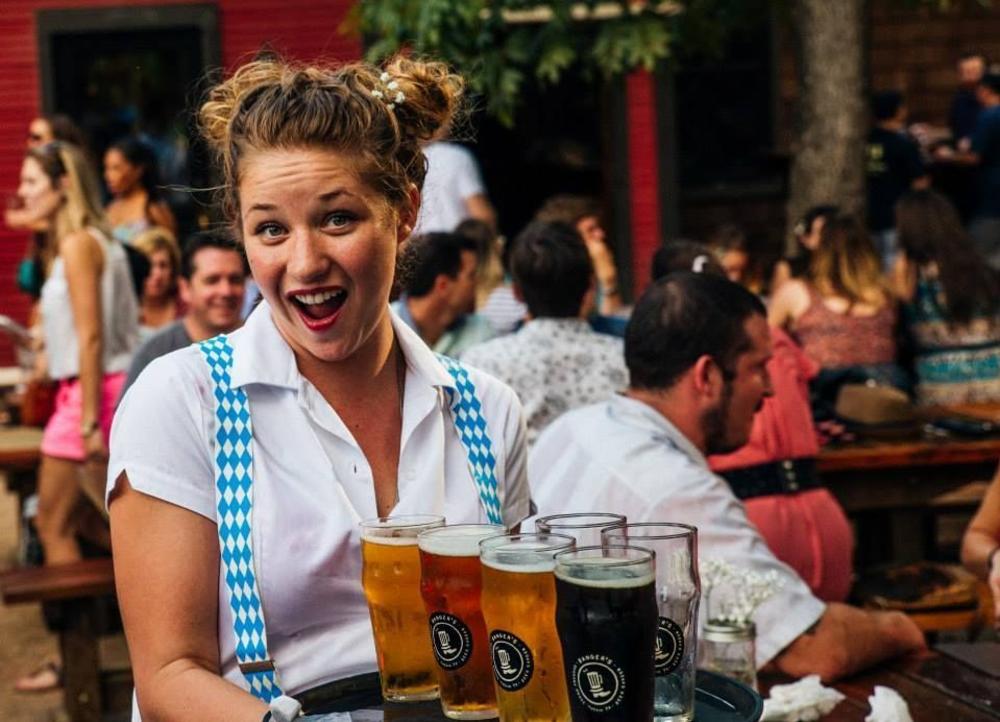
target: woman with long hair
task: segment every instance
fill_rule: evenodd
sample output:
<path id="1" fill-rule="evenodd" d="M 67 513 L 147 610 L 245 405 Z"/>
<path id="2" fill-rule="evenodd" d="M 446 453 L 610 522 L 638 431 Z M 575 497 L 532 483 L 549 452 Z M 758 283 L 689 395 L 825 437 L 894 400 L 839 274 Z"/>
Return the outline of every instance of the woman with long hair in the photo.
<path id="1" fill-rule="evenodd" d="M 181 252 L 176 239 L 170 231 L 161 227 L 153 227 L 139 234 L 132 242 L 133 247 L 145 255 L 149 262 L 150 270 L 145 279 L 140 300 L 140 335 L 145 339 L 164 326 L 175 321 L 178 315 L 178 279 L 180 272 Z"/>
<path id="2" fill-rule="evenodd" d="M 787 281 L 793 278 L 801 278 L 807 275 L 812 255 L 819 246 L 823 227 L 828 219 L 837 215 L 840 211 L 836 205 L 815 205 L 806 211 L 793 230 L 797 245 L 793 254 L 779 260 L 774 267 L 770 288 L 773 293 Z"/>
<path id="3" fill-rule="evenodd" d="M 400 58 L 380 70 L 362 62 L 338 67 L 297 66 L 274 60 L 251 62 L 212 90 L 200 113 L 205 137 L 217 156 L 223 178 L 223 204 L 264 298 L 238 331 L 168 355 L 150 364 L 122 400 L 113 434 L 108 489 L 117 588 L 134 672 L 138 710 L 147 719 L 285 719 L 337 710 L 380 694 L 374 637 L 362 586 L 359 520 L 414 513 L 444 515 L 451 524 L 486 521 L 515 529 L 530 512 L 524 417 L 514 393 L 494 378 L 437 355 L 389 308 L 400 246 L 413 231 L 426 169 L 422 148 L 451 120 L 459 103 L 463 82 L 442 64 Z M 267 630 L 252 660 L 248 656 L 243 601 L 253 604 L 256 625 Z M 253 573 L 236 581 L 231 553 L 236 547 Z M 488 458 L 472 446 L 493 450 Z"/>
<path id="4" fill-rule="evenodd" d="M 123 249 L 109 237 L 107 224 L 100 205 L 98 183 L 80 148 L 57 141 L 28 151 L 23 164 L 18 194 L 31 218 L 45 224 L 47 253 L 53 259 L 41 292 L 40 306 L 49 377 L 59 382 L 55 410 L 46 427 L 41 444 L 42 459 L 38 483 L 39 505 L 36 523 L 48 565 L 80 559 L 75 524 L 77 503 L 81 500 L 79 482 L 84 464 L 102 464 L 107 457 L 107 443 L 113 410 L 138 337 L 138 310 Z"/>
<path id="5" fill-rule="evenodd" d="M 850 215 L 839 215 L 828 219 L 823 228 L 818 246 L 813 253 L 807 276 L 802 279 L 791 279 L 778 289 L 769 308 L 769 321 L 771 325 L 786 329 L 799 342 L 806 354 L 826 372 L 840 373 L 850 370 L 868 378 L 894 385 L 903 385 L 899 369 L 895 365 L 897 347 L 895 339 L 896 303 L 883 281 L 879 258 L 869 234 L 857 218 Z"/>
<path id="6" fill-rule="evenodd" d="M 914 346 L 918 402 L 929 404 L 946 404 L 1000 401 L 1000 280 L 975 248 L 966 233 L 955 208 L 944 196 L 928 189 L 906 193 L 896 204 L 896 225 L 901 254 L 894 265 L 892 277 L 893 290 L 903 304 L 903 319 Z"/>
<path id="7" fill-rule="evenodd" d="M 173 214 L 161 195 L 157 159 L 151 147 L 137 138 L 130 137 L 118 140 L 109 147 L 104 156 L 104 178 L 109 192 L 114 197 L 105 210 L 116 240 L 129 243 L 141 232 L 152 226 L 161 226 L 176 234 L 177 226 Z"/>

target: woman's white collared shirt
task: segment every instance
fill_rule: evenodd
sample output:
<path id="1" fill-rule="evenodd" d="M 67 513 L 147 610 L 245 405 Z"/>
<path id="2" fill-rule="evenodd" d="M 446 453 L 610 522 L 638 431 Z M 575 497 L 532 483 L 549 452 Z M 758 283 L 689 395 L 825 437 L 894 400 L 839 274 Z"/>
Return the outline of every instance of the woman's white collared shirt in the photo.
<path id="1" fill-rule="evenodd" d="M 377 516 L 371 468 L 348 428 L 310 382 L 299 375 L 293 352 L 277 331 L 266 303 L 261 304 L 242 328 L 229 336 L 234 352 L 231 385 L 247 391 L 254 432 L 254 492 L 253 545 L 270 651 L 285 693 L 294 694 L 329 681 L 377 670 L 369 617 L 361 586 L 359 521 Z M 125 396 L 113 422 L 107 494 L 123 471 L 134 489 L 215 520 L 215 480 L 212 445 L 215 414 L 209 372 L 200 351 L 193 345 L 152 362 Z M 455 386 L 449 374 L 419 337 L 393 314 L 392 323 L 407 362 L 398 483 L 399 500 L 392 514 L 441 513 L 449 523 L 487 522 L 463 447 L 451 420 L 443 389 Z M 530 515 L 531 500 L 526 475 L 526 439 L 521 407 L 513 391 L 493 378 L 470 368 L 493 444 L 504 523 L 511 527 Z M 228 593 L 220 574 L 219 637 L 223 676 L 246 688 L 236 663 Z"/>

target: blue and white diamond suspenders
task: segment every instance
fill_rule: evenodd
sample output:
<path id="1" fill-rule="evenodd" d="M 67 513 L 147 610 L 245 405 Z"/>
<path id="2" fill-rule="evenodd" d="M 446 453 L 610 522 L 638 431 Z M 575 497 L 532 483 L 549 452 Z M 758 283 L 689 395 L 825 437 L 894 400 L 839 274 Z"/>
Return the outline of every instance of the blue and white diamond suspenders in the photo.
<path id="1" fill-rule="evenodd" d="M 233 389 L 230 384 L 233 352 L 226 336 L 219 336 L 197 344 L 211 372 L 217 424 L 215 442 L 216 514 L 221 556 L 232 614 L 237 662 L 254 696 L 268 703 L 282 695 L 273 661 L 268 655 L 266 628 L 255 570 L 252 540 L 253 484 L 253 451 L 251 416 L 246 394 L 241 388 Z M 461 363 L 440 355 L 440 360 L 455 382 L 456 390 L 448 389 L 451 413 L 456 432 L 467 453 L 470 472 L 476 484 L 489 523 L 502 524 L 495 471 L 496 462 L 481 405 L 474 385 Z"/>
<path id="2" fill-rule="evenodd" d="M 236 656 L 241 671 L 249 684 L 252 695 L 268 703 L 282 695 L 273 663 L 268 654 L 266 628 L 255 570 L 252 540 L 253 484 L 252 429 L 247 396 L 243 390 L 230 387 L 232 348 L 224 335 L 198 343 L 211 372 L 217 422 L 214 466 L 216 474 L 216 514 L 221 556 L 232 614 Z"/>
<path id="3" fill-rule="evenodd" d="M 480 500 L 490 524 L 503 524 L 497 492 L 497 481 L 495 473 L 496 461 L 481 404 L 474 385 L 465 368 L 458 362 L 446 356 L 438 355 L 439 360 L 454 380 L 457 388 L 447 390 L 453 422 L 457 433 L 467 453 L 470 472 L 478 488 Z"/>

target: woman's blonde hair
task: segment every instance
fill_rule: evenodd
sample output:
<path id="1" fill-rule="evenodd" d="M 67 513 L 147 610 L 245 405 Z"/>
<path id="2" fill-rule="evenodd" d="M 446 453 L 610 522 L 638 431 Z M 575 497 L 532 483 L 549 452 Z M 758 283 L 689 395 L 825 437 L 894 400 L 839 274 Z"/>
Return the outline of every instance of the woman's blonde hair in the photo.
<path id="1" fill-rule="evenodd" d="M 97 176 L 83 151 L 76 146 L 62 141 L 55 141 L 37 148 L 29 149 L 26 156 L 37 161 L 54 186 L 63 190 L 65 201 L 58 210 L 50 235 L 54 242 L 72 233 L 94 227 L 108 235 L 109 229 L 102 206 Z"/>
<path id="2" fill-rule="evenodd" d="M 240 160 L 250 150 L 305 148 L 327 148 L 348 154 L 357 159 L 359 176 L 397 209 L 407 207 L 411 185 L 421 189 L 427 168 L 422 146 L 436 137 L 450 123 L 457 111 L 464 83 L 443 64 L 396 57 L 382 69 L 361 62 L 332 67 L 296 65 L 279 59 L 257 60 L 242 66 L 228 79 L 211 89 L 200 111 L 201 128 L 220 165 L 224 176 L 223 209 L 238 229 Z"/>
<path id="3" fill-rule="evenodd" d="M 837 296 L 847 299 L 852 307 L 859 302 L 881 307 L 888 299 L 881 270 L 880 260 L 869 233 L 857 218 L 851 215 L 843 214 L 828 218 L 823 228 L 819 247 L 812 255 L 809 270 L 810 280 L 823 296 Z"/>
<path id="4" fill-rule="evenodd" d="M 171 266 L 172 278 L 170 294 L 176 290 L 177 279 L 180 272 L 181 252 L 175 236 L 170 230 L 159 226 L 154 226 L 137 235 L 130 244 L 152 261 L 153 254 L 161 251 L 166 252 Z"/>

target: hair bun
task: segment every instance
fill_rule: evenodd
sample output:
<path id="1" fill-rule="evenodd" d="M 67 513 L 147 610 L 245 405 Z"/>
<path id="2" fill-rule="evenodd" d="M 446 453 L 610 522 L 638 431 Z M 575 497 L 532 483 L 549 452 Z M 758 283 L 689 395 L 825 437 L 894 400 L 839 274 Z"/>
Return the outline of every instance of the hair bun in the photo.
<path id="1" fill-rule="evenodd" d="M 394 109 L 401 132 L 422 144 L 428 143 L 449 126 L 459 108 L 464 89 L 464 81 L 461 76 L 452 73 L 445 63 L 437 61 L 420 61 L 396 55 L 383 68 L 397 84 L 405 99 L 403 103 L 395 105 Z"/>
<path id="2" fill-rule="evenodd" d="M 250 62 L 238 68 L 232 76 L 212 88 L 209 93 L 199 112 L 199 121 L 202 134 L 215 151 L 221 154 L 225 153 L 231 137 L 231 123 L 248 97 L 258 92 L 263 88 L 281 84 L 284 76 L 288 71 L 288 67 L 277 59 L 264 59 Z"/>

